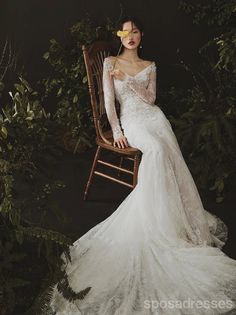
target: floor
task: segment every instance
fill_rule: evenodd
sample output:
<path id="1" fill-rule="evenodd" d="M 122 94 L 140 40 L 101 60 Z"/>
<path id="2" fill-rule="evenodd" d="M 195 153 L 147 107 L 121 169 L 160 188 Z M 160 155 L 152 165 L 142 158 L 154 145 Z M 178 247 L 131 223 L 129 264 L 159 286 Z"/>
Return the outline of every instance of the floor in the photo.
<path id="1" fill-rule="evenodd" d="M 95 175 L 89 194 L 87 202 L 83 200 L 83 195 L 88 176 L 92 163 L 95 151 L 93 148 L 87 151 L 88 152 L 73 155 L 73 154 L 65 152 L 62 157 L 57 163 L 56 169 L 61 171 L 58 175 L 66 184 L 66 188 L 58 194 L 58 201 L 67 220 L 58 224 L 57 229 L 63 232 L 74 240 L 81 236 L 94 226 L 108 217 L 118 206 L 130 192 L 130 188 L 115 183 Z M 200 193 L 204 208 L 220 217 L 227 225 L 229 229 L 229 238 L 223 250 L 229 257 L 236 259 L 236 235 L 235 223 L 236 216 L 235 206 L 236 197 L 232 192 L 223 203 L 217 204 L 214 199 L 214 194 L 210 193 Z"/>

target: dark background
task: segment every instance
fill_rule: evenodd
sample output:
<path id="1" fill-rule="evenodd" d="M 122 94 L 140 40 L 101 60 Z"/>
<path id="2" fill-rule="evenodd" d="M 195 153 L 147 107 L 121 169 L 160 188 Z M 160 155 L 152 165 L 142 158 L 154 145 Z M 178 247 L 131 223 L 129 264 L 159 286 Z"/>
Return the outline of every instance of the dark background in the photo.
<path id="1" fill-rule="evenodd" d="M 138 0 L 118 1 L 110 0 L 96 1 L 74 0 L 67 1 L 59 0 L 2 0 L 0 6 L 0 39 L 2 48 L 6 38 L 9 38 L 15 46 L 16 50 L 19 54 L 19 64 L 24 66 L 29 81 L 33 82 L 45 76 L 50 69 L 46 63 L 42 58 L 43 53 L 49 48 L 49 38 L 55 38 L 61 43 L 66 42 L 69 27 L 88 14 L 95 23 L 102 24 L 108 17 L 114 21 L 118 21 L 119 17 L 123 11 L 124 14 L 133 14 L 141 18 L 144 24 L 145 30 L 145 34 L 143 44 L 143 53 L 144 59 L 148 59 L 156 61 L 159 69 L 158 81 L 162 86 L 170 85 L 181 86 L 183 83 L 188 84 L 188 78 L 184 72 L 179 73 L 180 69 L 176 65 L 178 60 L 176 51 L 179 47 L 181 56 L 185 61 L 197 66 L 198 58 L 197 51 L 200 46 L 206 42 L 210 35 L 211 30 L 201 27 L 193 25 L 190 17 L 178 9 L 179 0 L 167 0 L 163 1 L 145 0 Z"/>
<path id="2" fill-rule="evenodd" d="M 177 65 L 178 61 L 177 49 L 181 50 L 180 54 L 185 63 L 189 63 L 194 67 L 198 67 L 199 63 L 198 49 L 211 38 L 215 30 L 209 27 L 193 25 L 192 18 L 178 9 L 179 0 L 128 0 L 124 1 L 104 0 L 100 1 L 76 0 L 1 0 L 0 5 L 0 48 L 2 49 L 7 38 L 14 44 L 19 55 L 19 64 L 24 66 L 28 81 L 32 84 L 46 76 L 51 69 L 41 56 L 48 50 L 50 38 L 54 38 L 61 43 L 66 43 L 69 29 L 72 25 L 88 14 L 95 24 L 100 25 L 104 23 L 107 17 L 117 22 L 121 14 L 133 14 L 142 19 L 144 26 L 143 55 L 145 59 L 156 61 L 158 68 L 158 85 L 164 87 L 173 85 L 182 87 L 186 87 L 191 84 L 190 76 Z M 99 204 L 99 196 L 104 194 L 104 201 L 109 196 L 114 207 L 111 211 L 115 210 L 114 199 L 118 198 L 118 205 L 130 191 L 103 181 L 94 184 L 94 190 L 91 203 L 82 201 L 83 193 L 94 154 L 93 150 L 80 156 L 80 163 L 88 163 L 82 167 L 78 163 L 78 157 L 69 156 L 69 162 L 63 159 L 62 176 L 68 187 L 68 195 L 64 195 L 63 200 L 66 211 L 71 211 L 69 217 L 74 218 L 74 222 L 78 222 L 78 216 L 81 223 L 79 227 L 81 235 L 97 223 L 109 215 L 104 209 L 109 209 L 103 203 Z M 234 200 L 233 196 L 227 198 L 223 205 L 215 203 L 215 196 L 208 192 L 206 196 L 202 196 L 205 207 L 219 216 L 226 222 L 230 229 L 230 242 L 226 248 L 226 252 L 236 257 L 234 246 L 236 237 L 233 224 L 235 221 Z M 78 238 L 78 225 L 73 226 Z M 107 190 L 108 186 L 113 189 L 110 194 Z M 70 223 L 67 230 L 72 228 Z"/>

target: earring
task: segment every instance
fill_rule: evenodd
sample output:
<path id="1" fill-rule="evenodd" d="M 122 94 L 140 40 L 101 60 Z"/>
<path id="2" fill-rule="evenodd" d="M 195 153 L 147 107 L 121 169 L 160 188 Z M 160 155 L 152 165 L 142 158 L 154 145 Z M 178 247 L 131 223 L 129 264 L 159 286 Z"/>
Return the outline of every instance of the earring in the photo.
<path id="1" fill-rule="evenodd" d="M 142 44 L 142 40 L 141 40 L 139 48 L 142 49 L 143 48 Z M 144 36 L 143 34 L 142 38 Z"/>

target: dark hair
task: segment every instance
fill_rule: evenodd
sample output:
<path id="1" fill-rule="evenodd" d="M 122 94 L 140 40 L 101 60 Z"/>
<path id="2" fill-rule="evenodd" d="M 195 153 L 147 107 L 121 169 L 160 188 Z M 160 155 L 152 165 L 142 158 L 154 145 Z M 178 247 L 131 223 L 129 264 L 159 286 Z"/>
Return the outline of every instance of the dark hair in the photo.
<path id="1" fill-rule="evenodd" d="M 127 15 L 122 18 L 121 19 L 118 23 L 116 27 L 116 32 L 120 30 L 123 30 L 123 24 L 130 21 L 133 24 L 138 28 L 141 33 L 144 32 L 144 28 L 142 23 L 137 16 Z M 121 54 L 124 48 L 124 47 L 122 44 L 122 47 L 120 51 Z M 120 47 L 120 40 L 118 44 L 117 42 L 117 46 L 119 45 Z M 116 40 L 118 41 L 117 37 Z"/>
<path id="2" fill-rule="evenodd" d="M 134 16 L 128 15 L 124 17 L 119 21 L 119 22 L 116 28 L 116 31 L 121 30 L 122 30 L 123 26 L 123 24 L 130 21 L 134 24 L 136 25 L 136 27 L 140 30 L 141 34 L 144 30 L 142 22 L 136 17 Z"/>

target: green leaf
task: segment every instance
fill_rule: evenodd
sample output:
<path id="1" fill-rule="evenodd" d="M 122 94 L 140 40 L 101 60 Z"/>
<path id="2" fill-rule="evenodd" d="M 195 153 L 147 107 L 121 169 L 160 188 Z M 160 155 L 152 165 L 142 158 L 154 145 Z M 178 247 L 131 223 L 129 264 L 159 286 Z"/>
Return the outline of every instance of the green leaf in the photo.
<path id="1" fill-rule="evenodd" d="M 60 96 L 62 93 L 62 88 L 61 86 L 57 93 L 57 96 Z"/>
<path id="2" fill-rule="evenodd" d="M 43 58 L 46 60 L 49 58 L 50 54 L 51 53 L 47 52 L 45 54 L 44 52 Z"/>
<path id="3" fill-rule="evenodd" d="M 0 130 L 0 136 L 5 139 L 6 139 L 8 134 L 7 130 L 3 125 Z"/>
<path id="4" fill-rule="evenodd" d="M 24 92 L 24 87 L 21 85 L 16 83 L 15 85 L 14 83 L 14 86 L 18 92 L 19 91 L 22 95 Z"/>
<path id="5" fill-rule="evenodd" d="M 32 227 L 24 228 L 26 227 L 21 227 L 21 229 L 24 235 L 25 235 L 42 239 L 49 241 L 53 241 L 61 245 L 71 245 L 72 243 L 72 241 L 68 238 L 62 234 L 58 232 L 51 230 L 38 227 Z"/>
<path id="6" fill-rule="evenodd" d="M 224 197 L 220 196 L 216 198 L 216 202 L 219 203 L 223 201 L 224 199 Z"/>
<path id="7" fill-rule="evenodd" d="M 29 84 L 24 78 L 20 77 L 19 78 L 20 80 L 25 87 L 29 92 L 32 92 L 32 89 Z"/>
<path id="8" fill-rule="evenodd" d="M 73 103 L 76 103 L 78 100 L 78 95 L 76 93 L 73 98 Z"/>
<path id="9" fill-rule="evenodd" d="M 57 41 L 53 38 L 54 39 L 50 39 L 50 43 L 53 44 L 57 44 Z"/>

